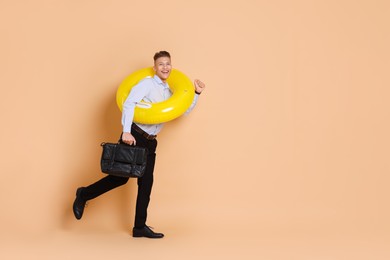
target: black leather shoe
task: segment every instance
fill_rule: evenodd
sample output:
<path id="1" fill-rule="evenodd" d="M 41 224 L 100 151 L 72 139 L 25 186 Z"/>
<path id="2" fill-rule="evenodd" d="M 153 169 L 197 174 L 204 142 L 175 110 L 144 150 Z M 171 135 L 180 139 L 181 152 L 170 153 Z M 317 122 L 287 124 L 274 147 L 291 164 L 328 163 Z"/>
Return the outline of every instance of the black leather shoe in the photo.
<path id="1" fill-rule="evenodd" d="M 77 220 L 81 219 L 86 204 L 86 200 L 82 199 L 81 197 L 81 193 L 84 188 L 85 187 L 81 187 L 77 189 L 76 194 L 76 198 L 73 204 L 73 212 Z"/>
<path id="2" fill-rule="evenodd" d="M 146 226 L 142 228 L 133 228 L 133 237 L 139 237 L 156 238 L 163 238 L 164 236 L 164 234 L 160 233 L 156 233 L 153 231 L 147 226 Z"/>

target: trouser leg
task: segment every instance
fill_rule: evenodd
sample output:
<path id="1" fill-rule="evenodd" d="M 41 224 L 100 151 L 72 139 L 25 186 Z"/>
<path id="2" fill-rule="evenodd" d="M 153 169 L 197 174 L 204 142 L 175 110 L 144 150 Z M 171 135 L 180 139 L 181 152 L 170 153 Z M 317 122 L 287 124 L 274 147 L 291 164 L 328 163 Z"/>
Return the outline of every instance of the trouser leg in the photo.
<path id="1" fill-rule="evenodd" d="M 129 178 L 127 177 L 122 177 L 110 175 L 107 176 L 92 184 L 84 188 L 81 195 L 83 199 L 88 200 L 93 199 L 110 190 L 122 185 L 126 184 Z"/>
<path id="2" fill-rule="evenodd" d="M 137 132 L 136 131 L 132 131 L 133 136 L 137 139 L 137 146 L 147 147 L 148 151 L 148 156 L 145 171 L 143 176 L 137 180 L 138 189 L 136 205 L 136 211 L 134 227 L 139 228 L 144 227 L 146 222 L 147 216 L 147 211 L 150 200 L 151 193 L 153 184 L 153 175 L 155 163 L 156 155 L 157 139 L 152 140 L 148 140 Z"/>
<path id="3" fill-rule="evenodd" d="M 141 228 L 145 226 L 147 217 L 147 209 L 150 201 L 150 197 L 152 189 L 153 183 L 153 174 L 155 162 L 156 155 L 154 153 L 148 156 L 147 166 L 144 174 L 142 178 L 139 178 L 137 182 L 138 186 L 138 190 L 136 206 L 136 211 L 135 222 L 134 226 L 137 228 Z"/>

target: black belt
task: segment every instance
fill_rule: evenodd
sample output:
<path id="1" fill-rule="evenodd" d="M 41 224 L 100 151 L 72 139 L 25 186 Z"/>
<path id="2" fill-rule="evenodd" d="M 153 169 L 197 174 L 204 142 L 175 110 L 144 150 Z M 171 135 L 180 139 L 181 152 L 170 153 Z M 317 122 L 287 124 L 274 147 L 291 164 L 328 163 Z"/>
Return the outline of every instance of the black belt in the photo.
<path id="1" fill-rule="evenodd" d="M 157 135 L 150 135 L 140 128 L 140 127 L 133 123 L 132 125 L 132 129 L 136 131 L 136 132 L 140 134 L 148 140 L 152 140 L 156 139 Z"/>

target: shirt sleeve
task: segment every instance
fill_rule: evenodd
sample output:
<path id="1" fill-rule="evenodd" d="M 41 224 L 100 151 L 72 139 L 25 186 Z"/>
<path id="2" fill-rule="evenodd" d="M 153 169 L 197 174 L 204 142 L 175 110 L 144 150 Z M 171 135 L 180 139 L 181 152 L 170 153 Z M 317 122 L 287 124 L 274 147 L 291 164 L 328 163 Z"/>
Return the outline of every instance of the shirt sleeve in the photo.
<path id="1" fill-rule="evenodd" d="M 131 132 L 131 127 L 133 120 L 134 115 L 134 111 L 136 104 L 142 100 L 149 92 L 151 87 L 150 84 L 147 84 L 146 79 L 140 82 L 132 88 L 126 100 L 123 105 L 122 114 L 122 120 L 123 132 Z"/>
<path id="2" fill-rule="evenodd" d="M 199 96 L 200 95 L 195 93 L 194 98 L 191 105 L 190 106 L 184 114 L 187 115 L 191 112 L 197 103 Z"/>

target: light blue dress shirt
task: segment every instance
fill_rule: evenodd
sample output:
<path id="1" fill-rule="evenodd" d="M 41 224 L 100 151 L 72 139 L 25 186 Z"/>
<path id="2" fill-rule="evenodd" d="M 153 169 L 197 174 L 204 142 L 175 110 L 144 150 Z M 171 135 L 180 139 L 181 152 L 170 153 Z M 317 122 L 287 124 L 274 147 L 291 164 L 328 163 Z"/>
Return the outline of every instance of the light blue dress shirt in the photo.
<path id="1" fill-rule="evenodd" d="M 152 103 L 161 102 L 166 100 L 172 96 L 172 93 L 169 87 L 168 83 L 164 83 L 156 74 L 154 77 L 148 77 L 142 80 L 136 85 L 132 89 L 123 105 L 122 118 L 123 132 L 131 132 L 131 125 L 133 121 L 135 105 L 141 101 L 141 100 Z M 157 135 L 161 130 L 164 124 L 141 124 L 137 123 L 137 125 L 147 133 L 151 135 Z M 194 100 L 189 108 L 184 114 L 188 114 L 195 106 L 197 102 L 199 94 L 195 94 Z"/>

